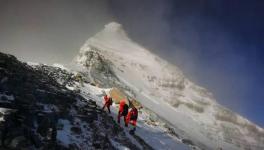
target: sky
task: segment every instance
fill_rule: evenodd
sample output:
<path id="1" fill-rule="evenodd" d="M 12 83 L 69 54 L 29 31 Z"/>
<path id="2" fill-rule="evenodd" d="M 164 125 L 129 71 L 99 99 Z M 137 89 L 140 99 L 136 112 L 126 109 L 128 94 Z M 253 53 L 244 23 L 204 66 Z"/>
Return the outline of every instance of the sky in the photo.
<path id="1" fill-rule="evenodd" d="M 114 21 L 121 23 L 131 39 L 137 42 L 182 69 L 185 74 L 192 80 L 198 84 L 208 89 L 213 93 L 219 103 L 241 114 L 264 128 L 264 70 L 263 66 L 264 62 L 264 1 L 258 0 L 172 0 L 72 0 L 0 0 L 0 51 L 3 52 L 13 54 L 23 61 L 27 61 L 47 63 L 69 63 L 77 53 L 84 42 L 103 28 L 105 24 Z"/>

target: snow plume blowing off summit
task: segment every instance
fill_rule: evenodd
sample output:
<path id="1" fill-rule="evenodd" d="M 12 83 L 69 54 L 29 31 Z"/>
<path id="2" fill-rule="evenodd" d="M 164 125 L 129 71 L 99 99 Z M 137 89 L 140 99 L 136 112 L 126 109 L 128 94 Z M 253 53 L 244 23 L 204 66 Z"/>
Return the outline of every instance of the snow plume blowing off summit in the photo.
<path id="1" fill-rule="evenodd" d="M 75 67 L 80 69 L 88 74 L 91 81 L 95 82 L 102 87 L 119 87 L 124 89 L 131 96 L 137 99 L 146 107 L 171 124 L 175 128 L 176 132 L 187 138 L 191 139 L 195 144 L 204 149 L 214 149 L 218 147 L 229 150 L 248 149 L 263 149 L 264 145 L 264 130 L 246 119 L 217 103 L 212 93 L 189 80 L 178 67 L 171 64 L 131 40 L 120 24 L 115 22 L 105 25 L 105 28 L 94 36 L 88 39 L 81 49 L 78 55 L 74 58 L 73 63 Z"/>

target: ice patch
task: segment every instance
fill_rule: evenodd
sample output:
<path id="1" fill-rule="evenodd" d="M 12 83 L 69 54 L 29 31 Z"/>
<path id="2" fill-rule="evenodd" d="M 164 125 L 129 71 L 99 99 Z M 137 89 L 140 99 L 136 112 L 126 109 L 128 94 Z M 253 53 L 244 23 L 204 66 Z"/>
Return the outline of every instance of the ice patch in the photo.
<path id="1" fill-rule="evenodd" d="M 70 130 L 70 126 L 71 128 L 70 122 L 67 120 L 60 119 L 58 122 L 58 124 L 62 124 L 63 126 L 63 130 L 58 130 L 57 135 L 57 139 L 62 142 L 64 146 L 67 146 L 72 143 L 71 135 Z"/>

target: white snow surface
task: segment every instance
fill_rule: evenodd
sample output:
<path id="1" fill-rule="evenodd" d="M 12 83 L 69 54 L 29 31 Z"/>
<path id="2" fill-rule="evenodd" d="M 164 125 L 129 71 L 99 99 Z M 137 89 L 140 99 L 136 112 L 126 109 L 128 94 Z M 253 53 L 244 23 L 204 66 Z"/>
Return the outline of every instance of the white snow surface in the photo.
<path id="1" fill-rule="evenodd" d="M 27 64 L 31 66 L 35 66 L 40 65 L 40 63 L 32 62 L 26 62 Z"/>
<path id="2" fill-rule="evenodd" d="M 87 150 L 92 148 L 90 148 L 92 144 L 92 143 L 89 142 L 89 140 L 91 137 L 91 131 L 87 130 L 88 129 L 83 127 L 86 126 L 88 126 L 88 124 L 84 122 L 80 121 L 82 120 L 76 119 L 74 120 L 74 124 L 72 125 L 70 121 L 66 119 L 59 119 L 58 122 L 63 128 L 62 130 L 58 130 L 57 133 L 57 138 L 59 142 L 63 145 L 67 147 L 71 144 L 77 144 L 79 148 Z M 74 127 L 80 127 L 81 131 L 82 131 L 80 135 L 76 134 L 74 134 L 71 130 L 72 127 L 76 126 Z"/>
<path id="3" fill-rule="evenodd" d="M 13 111 L 17 111 L 13 109 L 1 108 L 0 107 L 0 112 L 2 115 L 0 117 L 0 122 L 3 121 L 4 121 L 4 114 L 6 114 Z"/>
<path id="4" fill-rule="evenodd" d="M 176 66 L 172 65 L 131 40 L 127 35 L 120 24 L 114 22 L 105 26 L 103 30 L 87 40 L 85 44 L 81 47 L 80 52 L 74 59 L 76 66 L 84 66 L 87 59 L 86 52 L 95 51 L 99 53 L 108 61 L 112 63 L 112 68 L 119 79 L 136 93 L 136 99 L 140 101 L 144 106 L 150 109 L 166 120 L 179 130 L 176 132 L 183 134 L 183 137 L 191 140 L 205 148 L 210 149 L 214 149 L 220 147 L 224 149 L 230 149 L 234 150 L 243 148 L 244 149 L 248 148 L 255 149 L 263 148 L 264 144 L 264 133 L 263 129 L 235 113 L 229 114 L 229 110 L 218 104 L 212 94 L 207 90 L 197 85 L 186 78 L 180 69 Z M 227 114 L 227 119 L 220 120 L 215 118 L 217 114 L 223 115 Z M 170 142 L 162 141 L 160 145 L 168 146 Z M 158 130 L 152 131 L 152 127 L 143 131 L 151 131 L 150 133 L 158 132 Z M 157 140 L 147 138 L 144 140 L 151 142 L 151 140 L 157 142 Z M 254 134 L 248 127 L 253 127 L 255 131 Z M 142 134 L 142 138 L 148 134 Z M 145 127 L 143 124 L 141 127 Z M 162 144 L 164 142 L 167 144 Z"/>
<path id="5" fill-rule="evenodd" d="M 70 71 L 70 70 L 61 64 L 56 63 L 51 66 L 59 68 L 63 70 Z"/>

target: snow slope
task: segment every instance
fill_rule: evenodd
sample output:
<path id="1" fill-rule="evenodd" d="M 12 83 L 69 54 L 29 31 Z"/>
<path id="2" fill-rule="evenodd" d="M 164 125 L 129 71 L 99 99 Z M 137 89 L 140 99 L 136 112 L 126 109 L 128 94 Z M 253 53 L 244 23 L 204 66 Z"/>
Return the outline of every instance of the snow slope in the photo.
<path id="1" fill-rule="evenodd" d="M 98 134 L 98 127 L 104 135 L 108 135 L 109 140 L 113 146 L 117 149 L 136 149 L 124 142 L 120 142 L 120 138 L 124 141 L 129 137 L 130 141 L 140 149 L 174 149 L 187 150 L 195 146 L 183 144 L 181 139 L 174 134 L 168 126 L 163 122 L 152 117 L 155 114 L 145 109 L 140 109 L 140 115 L 138 121 L 138 127 L 136 133 L 136 135 L 132 136 L 129 133 L 129 128 L 124 127 L 123 121 L 121 122 L 121 126 L 117 125 L 117 121 L 115 124 L 121 128 L 117 129 L 113 129 L 121 132 L 125 131 L 126 134 L 122 137 L 118 136 L 110 136 L 112 131 L 104 131 L 107 129 L 101 128 L 102 125 L 108 126 L 113 126 L 113 123 L 109 122 L 104 122 L 105 119 L 108 120 L 107 118 L 111 118 L 111 121 L 116 121 L 117 119 L 118 105 L 113 104 L 113 107 L 111 108 L 112 114 L 102 113 L 103 97 L 105 92 L 109 94 L 110 89 L 102 88 L 97 87 L 86 81 L 86 77 L 81 75 L 84 81 L 82 82 L 76 78 L 80 72 L 76 72 L 66 68 L 59 64 L 54 66 L 40 65 L 34 65 L 34 69 L 36 70 L 42 71 L 50 76 L 50 78 L 54 78 L 59 84 L 64 86 L 68 89 L 74 93 L 80 93 L 78 94 L 88 102 L 86 102 L 83 100 L 72 105 L 81 112 L 83 112 L 83 105 L 86 110 L 90 110 L 83 116 L 88 116 L 92 114 L 90 108 L 87 108 L 86 103 L 96 102 L 96 106 L 100 107 L 95 109 L 99 114 L 103 114 L 107 117 L 97 119 L 96 124 L 97 128 L 91 126 L 91 128 L 83 128 L 89 126 L 87 123 L 77 118 L 73 119 L 71 123 L 68 119 L 58 119 L 58 127 L 62 126 L 65 128 L 61 129 L 59 127 L 57 138 L 63 146 L 75 145 L 82 149 L 93 149 L 93 137 Z M 52 112 L 53 105 L 44 105 L 44 112 Z M 78 134 L 73 134 L 71 129 L 77 127 L 75 126 L 80 126 Z M 76 117 L 76 110 L 71 110 L 71 115 Z M 97 142 L 103 142 L 102 140 Z"/>
<path id="2" fill-rule="evenodd" d="M 89 39 L 81 48 L 80 52 L 74 59 L 74 67 L 88 74 L 91 81 L 96 83 L 104 80 L 108 82 L 113 81 L 112 86 L 119 85 L 124 85 L 125 89 L 129 89 L 130 93 L 146 107 L 158 114 L 162 118 L 168 121 L 175 129 L 177 133 L 186 138 L 191 139 L 194 143 L 202 148 L 207 149 L 223 148 L 224 149 L 263 149 L 264 145 L 264 130 L 246 119 L 218 104 L 211 93 L 187 79 L 179 68 L 167 62 L 131 40 L 123 29 L 121 24 L 113 22 L 106 25 L 104 29 Z M 92 71 L 97 69 L 97 75 Z"/>
<path id="3" fill-rule="evenodd" d="M 152 148 L 159 149 L 163 149 L 172 150 L 176 148 L 182 150 L 187 150 L 191 149 L 188 146 L 181 143 L 180 139 L 168 133 L 168 129 L 166 128 L 162 125 L 149 124 L 149 113 L 148 113 L 141 109 L 140 114 L 138 120 L 137 126 L 136 135 L 140 136 L 147 144 L 151 145 Z M 95 100 L 99 106 L 103 107 L 103 98 L 105 91 L 109 96 L 109 93 L 110 89 L 104 89 L 92 86 L 89 84 L 84 84 L 84 86 L 80 88 L 81 90 L 82 96 L 86 98 L 87 99 L 91 98 Z M 118 109 L 118 105 L 113 104 L 111 108 L 112 113 L 110 114 L 113 118 L 117 119 Z M 129 128 L 124 128 L 123 120 L 121 120 L 121 125 L 125 130 L 127 135 L 132 141 L 136 139 L 134 139 L 128 134 Z M 163 124 L 160 122 L 155 121 L 157 122 L 154 123 L 159 124 Z"/>

